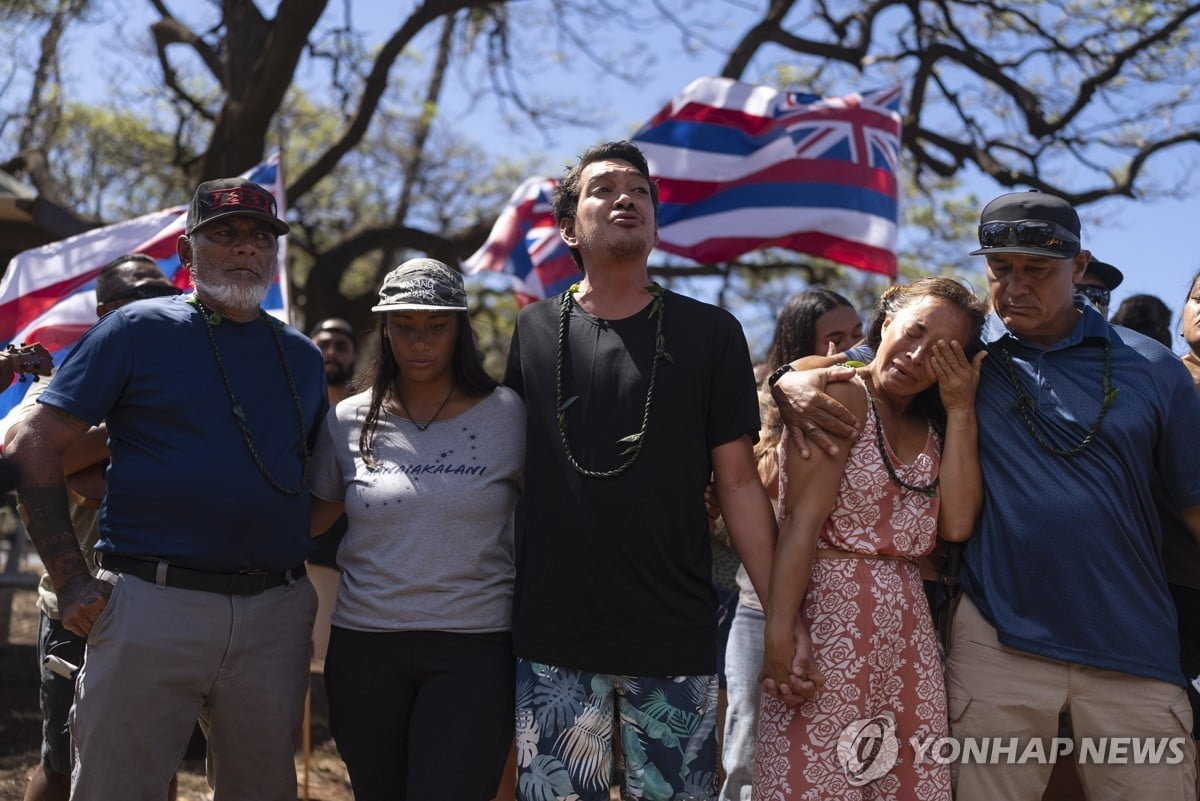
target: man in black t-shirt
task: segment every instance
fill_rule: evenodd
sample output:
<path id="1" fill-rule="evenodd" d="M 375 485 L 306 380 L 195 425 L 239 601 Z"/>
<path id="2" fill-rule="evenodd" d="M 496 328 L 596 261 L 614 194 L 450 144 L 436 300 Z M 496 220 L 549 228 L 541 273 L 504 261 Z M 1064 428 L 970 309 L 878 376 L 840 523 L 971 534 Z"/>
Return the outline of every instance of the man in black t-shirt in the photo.
<path id="1" fill-rule="evenodd" d="M 649 281 L 646 259 L 657 242 L 657 191 L 640 150 L 626 141 L 591 147 L 556 189 L 554 204 L 560 235 L 587 276 L 563 295 L 524 308 L 513 336 L 505 382 L 524 397 L 528 412 L 525 491 L 517 511 L 513 638 L 517 656 L 517 731 L 520 798 L 575 795 L 582 799 L 608 798 L 614 716 L 620 720 L 626 797 L 716 797 L 716 605 L 710 581 L 710 552 L 703 491 L 711 475 L 731 536 L 763 598 L 775 533 L 773 512 L 755 470 L 752 446 L 759 425 L 754 378 L 745 339 L 737 320 L 723 310 L 665 290 Z"/>

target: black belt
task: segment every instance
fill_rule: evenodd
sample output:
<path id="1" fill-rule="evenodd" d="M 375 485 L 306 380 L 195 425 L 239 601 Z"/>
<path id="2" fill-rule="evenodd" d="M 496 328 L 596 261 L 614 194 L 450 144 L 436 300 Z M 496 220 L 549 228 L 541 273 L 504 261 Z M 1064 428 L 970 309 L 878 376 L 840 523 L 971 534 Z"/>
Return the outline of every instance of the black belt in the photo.
<path id="1" fill-rule="evenodd" d="M 218 573 L 190 569 L 157 560 L 142 559 L 104 553 L 97 553 L 99 563 L 105 569 L 134 576 L 148 582 L 176 588 L 235 595 L 254 595 L 275 587 L 290 583 L 306 575 L 306 569 L 303 563 L 289 570 L 272 572 L 264 571 L 247 571 L 235 573 Z"/>

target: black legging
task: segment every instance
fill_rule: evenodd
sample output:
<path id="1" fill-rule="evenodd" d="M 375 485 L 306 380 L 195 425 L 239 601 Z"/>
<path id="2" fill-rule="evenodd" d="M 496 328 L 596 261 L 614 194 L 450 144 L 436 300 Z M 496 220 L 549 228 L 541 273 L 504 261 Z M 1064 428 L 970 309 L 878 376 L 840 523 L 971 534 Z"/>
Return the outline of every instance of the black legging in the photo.
<path id="1" fill-rule="evenodd" d="M 390 632 L 365 632 L 332 627 L 325 669 L 331 731 L 349 773 L 356 801 L 488 801 L 497 790 L 513 734 L 514 662 L 509 633 L 463 634 L 432 631 Z"/>
<path id="2" fill-rule="evenodd" d="M 1200 739 L 1200 696 L 1191 682 L 1200 675 L 1200 590 L 1175 584 L 1167 584 L 1174 601 L 1177 613 L 1181 655 L 1181 663 L 1187 683 L 1186 690 L 1192 707 L 1194 719 L 1192 733 L 1193 739 Z"/>

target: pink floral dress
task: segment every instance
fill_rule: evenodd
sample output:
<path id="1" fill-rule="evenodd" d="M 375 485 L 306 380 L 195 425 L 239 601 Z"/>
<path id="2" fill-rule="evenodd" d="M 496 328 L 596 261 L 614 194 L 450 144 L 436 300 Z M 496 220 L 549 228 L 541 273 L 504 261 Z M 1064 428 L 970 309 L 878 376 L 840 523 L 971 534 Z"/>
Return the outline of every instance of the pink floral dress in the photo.
<path id="1" fill-rule="evenodd" d="M 793 710 L 764 693 L 759 724 L 753 797 L 758 801 L 777 799 L 912 799 L 950 801 L 950 769 L 926 757 L 918 763 L 911 737 L 924 743 L 947 734 L 946 696 L 936 640 L 920 574 L 913 559 L 932 551 L 936 540 L 939 500 L 900 487 L 890 480 L 876 443 L 874 411 L 868 406 L 866 425 L 851 448 L 835 508 L 820 532 L 817 548 L 881 556 L 885 558 L 816 558 L 801 612 L 813 643 L 813 656 L 827 682 L 814 698 Z M 912 463 L 904 466 L 886 444 L 888 456 L 898 476 L 909 485 L 925 486 L 938 474 L 941 446 L 931 428 L 924 450 Z M 869 743 L 855 742 L 854 733 L 868 719 L 890 729 L 898 752 L 880 751 L 872 765 Z M 864 783 L 864 766 L 878 773 L 895 754 L 895 763 L 884 774 Z M 786 491 L 786 467 L 781 454 L 780 498 Z M 846 759 L 847 745 L 860 751 Z M 842 759 L 838 754 L 839 737 L 843 743 Z"/>

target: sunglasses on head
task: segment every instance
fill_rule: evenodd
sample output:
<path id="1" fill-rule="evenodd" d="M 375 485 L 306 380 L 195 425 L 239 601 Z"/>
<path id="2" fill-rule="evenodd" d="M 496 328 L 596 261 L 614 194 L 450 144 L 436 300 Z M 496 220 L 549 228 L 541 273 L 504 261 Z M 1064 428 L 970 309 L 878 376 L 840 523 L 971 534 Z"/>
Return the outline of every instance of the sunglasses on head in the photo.
<path id="1" fill-rule="evenodd" d="M 169 284 L 147 283 L 135 287 L 125 294 L 109 299 L 108 303 L 139 300 L 178 295 L 184 291 L 180 288 Z"/>
<path id="2" fill-rule="evenodd" d="M 986 223 L 979 226 L 978 235 L 981 248 L 993 248 L 1017 246 L 1032 247 L 1059 247 L 1065 244 L 1079 245 L 1079 238 L 1072 233 L 1056 223 L 1036 220 L 1009 222 L 998 221 Z"/>
<path id="3" fill-rule="evenodd" d="M 1084 296 L 1098 306 L 1104 307 L 1109 305 L 1111 297 L 1111 291 L 1105 288 L 1093 285 L 1074 285 L 1075 292 Z"/>

